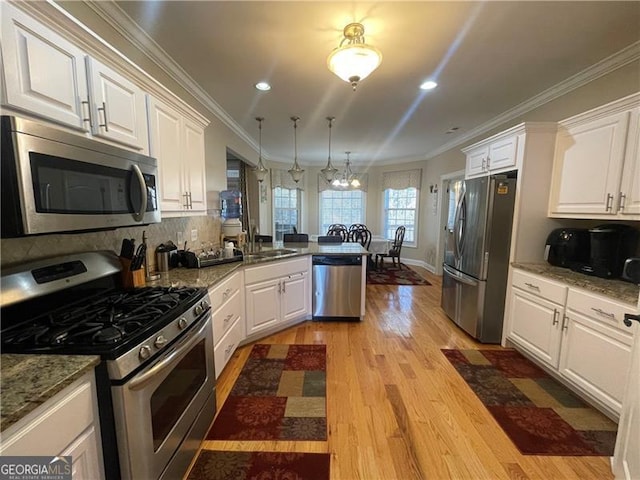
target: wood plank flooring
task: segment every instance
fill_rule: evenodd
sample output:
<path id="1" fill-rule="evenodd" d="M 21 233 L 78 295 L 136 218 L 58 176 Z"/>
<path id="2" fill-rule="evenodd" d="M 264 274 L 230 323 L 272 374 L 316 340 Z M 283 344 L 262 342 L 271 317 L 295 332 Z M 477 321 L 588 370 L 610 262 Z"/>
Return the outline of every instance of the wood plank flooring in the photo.
<path id="1" fill-rule="evenodd" d="M 431 282 L 431 286 L 401 286 L 367 285 L 367 313 L 364 322 L 306 322 L 263 339 L 258 343 L 321 343 L 327 345 L 327 401 L 328 441 L 205 441 L 202 448 L 225 450 L 327 452 L 331 454 L 331 480 L 448 479 L 613 479 L 608 457 L 563 457 L 523 456 L 517 449 L 440 351 L 441 348 L 493 348 L 476 342 L 455 326 L 444 314 L 440 307 L 441 278 L 417 267 L 412 267 Z M 221 407 L 247 358 L 251 345 L 239 348 L 217 381 L 218 410 Z"/>

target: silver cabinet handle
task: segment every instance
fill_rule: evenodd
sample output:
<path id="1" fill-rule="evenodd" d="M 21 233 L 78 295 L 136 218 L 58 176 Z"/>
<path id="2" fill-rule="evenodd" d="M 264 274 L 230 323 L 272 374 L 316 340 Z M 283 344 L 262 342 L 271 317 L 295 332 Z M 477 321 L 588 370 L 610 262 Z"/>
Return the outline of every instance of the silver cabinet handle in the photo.
<path id="1" fill-rule="evenodd" d="M 98 107 L 97 109 L 98 111 L 102 110 L 103 111 L 104 119 L 104 124 L 100 124 L 97 126 L 101 127 L 104 127 L 106 133 L 107 132 L 109 131 L 108 124 L 108 119 L 107 114 L 106 103 L 102 101 L 102 107 Z"/>
<path id="2" fill-rule="evenodd" d="M 280 281 L 278 284 L 278 294 L 281 294 L 282 292 L 282 284 Z"/>
<path id="3" fill-rule="evenodd" d="M 567 330 L 568 328 L 568 323 L 569 317 L 565 314 L 563 314 L 562 327 L 561 325 L 562 330 Z"/>
<path id="4" fill-rule="evenodd" d="M 231 343 L 233 344 L 228 345 L 228 346 L 225 350 L 225 358 L 229 356 L 230 352 L 231 354 L 233 350 L 235 344 Z"/>
<path id="5" fill-rule="evenodd" d="M 188 195 L 189 205 L 189 209 L 193 209 L 192 198 L 192 194 L 189 190 Z"/>
<path id="6" fill-rule="evenodd" d="M 607 194 L 606 207 L 606 211 L 611 211 L 612 207 L 613 195 L 609 193 Z"/>
<path id="7" fill-rule="evenodd" d="M 482 160 L 482 170 L 485 171 L 486 169 L 486 160 L 484 157 Z"/>
<path id="8" fill-rule="evenodd" d="M 534 289 L 538 291 L 540 291 L 540 287 L 534 284 L 529 283 L 525 282 L 525 285 L 529 287 L 530 288 Z"/>
<path id="9" fill-rule="evenodd" d="M 624 210 L 626 202 L 626 196 L 623 192 L 619 192 L 619 210 Z"/>
<path id="10" fill-rule="evenodd" d="M 282 293 L 286 293 L 286 281 L 283 281 L 282 284 Z"/>
<path id="11" fill-rule="evenodd" d="M 181 196 L 183 196 L 185 200 L 184 201 L 183 206 L 185 209 L 189 209 L 189 203 L 188 192 L 186 192 Z"/>
<path id="12" fill-rule="evenodd" d="M 559 323 L 558 316 L 559 313 L 557 309 L 555 307 L 554 309 L 553 317 L 553 321 L 552 325 L 556 325 Z"/>
<path id="13" fill-rule="evenodd" d="M 142 221 L 146 212 L 147 206 L 147 189 L 146 182 L 142 173 L 138 165 L 134 164 L 132 167 L 135 173 L 139 183 L 141 190 L 141 204 L 139 212 L 133 214 L 134 219 L 137 221 Z"/>
<path id="14" fill-rule="evenodd" d="M 486 169 L 489 170 L 490 168 L 490 157 L 488 156 L 486 160 Z"/>
<path id="15" fill-rule="evenodd" d="M 229 314 L 223 319 L 223 323 L 226 325 L 233 317 L 234 316 L 232 312 L 231 314 Z"/>
<path id="16" fill-rule="evenodd" d="M 82 119 L 83 122 L 88 122 L 91 129 L 93 128 L 93 125 L 91 112 L 91 108 L 89 100 L 85 101 L 80 102 L 83 106 L 86 105 L 87 107 L 87 117 Z"/>
<path id="17" fill-rule="evenodd" d="M 606 312 L 599 308 L 595 308 L 591 307 L 591 310 L 602 316 L 604 316 L 608 318 L 615 319 L 615 315 L 614 313 Z"/>
<path id="18" fill-rule="evenodd" d="M 230 287 L 229 289 L 228 287 L 222 294 L 223 300 L 226 300 L 229 295 L 229 294 L 231 291 Z"/>

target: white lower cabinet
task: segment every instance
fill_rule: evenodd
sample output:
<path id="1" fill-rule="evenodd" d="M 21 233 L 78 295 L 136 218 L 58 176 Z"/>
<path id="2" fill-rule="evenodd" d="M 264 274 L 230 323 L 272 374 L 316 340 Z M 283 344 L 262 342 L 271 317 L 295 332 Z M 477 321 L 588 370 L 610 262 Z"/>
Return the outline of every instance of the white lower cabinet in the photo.
<path id="1" fill-rule="evenodd" d="M 566 385 L 589 397 L 598 405 L 616 417 L 620 414 L 625 379 L 630 362 L 630 353 L 633 340 L 630 330 L 622 324 L 624 313 L 636 310 L 634 306 L 621 303 L 599 295 L 514 268 L 509 296 L 508 331 L 507 339 L 524 352 L 555 372 Z"/>
<path id="2" fill-rule="evenodd" d="M 72 476 L 74 480 L 98 480 L 104 478 L 102 463 L 96 390 L 94 375 L 92 371 L 77 380 L 3 432 L 0 447 L 0 456 L 22 456 L 26 455 L 45 456 L 72 456 Z"/>
<path id="3" fill-rule="evenodd" d="M 216 377 L 217 379 L 240 342 L 246 337 L 245 326 L 243 279 L 243 272 L 239 271 L 232 274 L 231 276 L 209 290 L 209 294 L 212 310 L 214 345 L 214 356 Z"/>
<path id="4" fill-rule="evenodd" d="M 264 332 L 271 328 L 275 329 L 288 323 L 310 316 L 311 312 L 310 265 L 310 257 L 301 257 L 293 260 L 271 263 L 254 267 L 250 267 L 245 270 L 245 287 L 247 326 L 247 335 Z"/>

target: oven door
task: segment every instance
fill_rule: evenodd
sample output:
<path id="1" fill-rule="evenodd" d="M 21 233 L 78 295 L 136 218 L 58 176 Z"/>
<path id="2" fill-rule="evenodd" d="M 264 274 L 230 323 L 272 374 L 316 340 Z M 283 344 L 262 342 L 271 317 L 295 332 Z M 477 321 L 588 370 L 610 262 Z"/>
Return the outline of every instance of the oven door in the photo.
<path id="1" fill-rule="evenodd" d="M 122 479 L 156 479 L 183 476 L 207 431 L 215 414 L 215 380 L 211 315 L 209 311 L 187 334 L 159 358 L 122 385 L 112 386 L 113 405 Z"/>

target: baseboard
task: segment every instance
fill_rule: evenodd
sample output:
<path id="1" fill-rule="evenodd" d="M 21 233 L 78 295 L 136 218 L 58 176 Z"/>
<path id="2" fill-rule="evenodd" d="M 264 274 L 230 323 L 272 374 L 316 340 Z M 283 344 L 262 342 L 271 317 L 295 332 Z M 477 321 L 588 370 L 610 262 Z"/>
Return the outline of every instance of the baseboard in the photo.
<path id="1" fill-rule="evenodd" d="M 434 266 L 424 261 L 420 260 L 408 259 L 405 258 L 401 259 L 402 263 L 409 265 L 418 266 L 426 269 L 427 270 L 431 273 L 436 274 L 436 270 Z"/>

